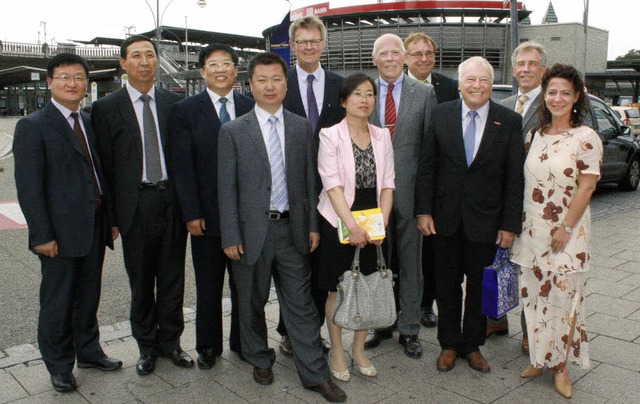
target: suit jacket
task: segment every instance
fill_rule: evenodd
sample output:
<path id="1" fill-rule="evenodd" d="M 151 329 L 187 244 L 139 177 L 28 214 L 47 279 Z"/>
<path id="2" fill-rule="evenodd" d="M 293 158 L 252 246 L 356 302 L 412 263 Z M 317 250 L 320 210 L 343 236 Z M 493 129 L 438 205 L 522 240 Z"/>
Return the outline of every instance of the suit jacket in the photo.
<path id="1" fill-rule="evenodd" d="M 432 79 L 431 83 L 434 87 L 438 103 L 442 103 L 459 99 L 460 98 L 457 81 L 450 78 L 440 73 L 432 72 L 431 75 Z"/>
<path id="2" fill-rule="evenodd" d="M 338 186 L 342 188 L 347 204 L 351 207 L 355 199 L 356 185 L 356 169 L 351 137 L 350 137 L 346 119 L 343 119 L 340 123 L 320 131 L 320 145 L 318 155 L 318 168 L 323 184 L 318 207 L 319 213 L 331 224 L 335 226 L 338 217 L 331 203 L 326 191 Z M 375 162 L 376 176 L 376 191 L 378 207 L 380 203 L 381 189 L 394 189 L 394 167 L 393 148 L 388 129 L 382 129 L 369 123 L 369 129 Z"/>
<path id="3" fill-rule="evenodd" d="M 338 94 L 343 77 L 328 70 L 323 68 L 325 76 L 324 96 L 322 110 L 319 117 L 317 127 L 314 135 L 317 136 L 321 128 L 325 128 L 330 127 L 340 122 L 344 116 L 344 110 L 338 100 Z M 297 65 L 292 68 L 288 71 L 287 93 L 283 103 L 283 107 L 291 112 L 303 117 L 307 117 L 304 107 L 300 90 L 297 73 Z"/>
<path id="4" fill-rule="evenodd" d="M 542 101 L 542 91 L 533 101 L 526 113 L 522 119 L 522 128 L 523 140 L 532 128 L 538 127 L 539 122 L 539 113 Z M 500 101 L 499 103 L 504 106 L 512 110 L 515 110 L 517 99 L 517 93 Z"/>
<path id="5" fill-rule="evenodd" d="M 169 159 L 170 177 L 174 179 L 183 222 L 204 218 L 206 223 L 205 235 L 220 237 L 217 179 L 218 153 L 218 136 L 221 126 L 220 121 L 207 89 L 200 93 L 180 101 L 174 104 L 169 125 Z M 254 103 L 252 99 L 237 92 L 233 93 L 236 117 L 241 116 L 252 110 Z"/>
<path id="6" fill-rule="evenodd" d="M 126 88 L 124 87 L 93 103 L 91 116 L 97 137 L 97 148 L 103 164 L 106 185 L 113 198 L 109 198 L 108 205 L 109 210 L 116 219 L 115 225 L 124 236 L 128 233 L 136 211 L 141 188 L 143 165 L 143 153 L 141 129 L 138 124 L 134 108 Z M 156 87 L 155 91 L 156 97 L 157 114 L 165 161 L 168 157 L 168 123 L 172 104 L 180 100 L 181 96 Z M 169 186 L 172 187 L 172 179 L 169 178 Z"/>
<path id="7" fill-rule="evenodd" d="M 28 224 L 30 248 L 56 239 L 58 246 L 58 252 L 61 257 L 79 257 L 87 255 L 91 249 L 93 240 L 95 220 L 95 210 L 93 204 L 93 175 L 91 167 L 86 163 L 84 152 L 69 123 L 53 103 L 48 103 L 45 107 L 20 120 L 16 126 L 13 147 L 15 162 L 15 177 L 19 203 Z M 89 117 L 85 112 L 80 113 L 84 125 L 98 180 L 105 190 L 99 156 L 94 146 L 95 137 Z M 110 248 L 114 247 L 110 236 L 105 238 Z M 105 232 L 109 231 L 105 221 Z"/>
<path id="8" fill-rule="evenodd" d="M 416 184 L 416 215 L 432 215 L 438 235 L 453 236 L 462 222 L 466 237 L 475 242 L 490 243 L 495 241 L 498 229 L 519 233 L 521 229 L 524 182 L 523 174 L 524 150 L 521 129 L 521 117 L 517 113 L 491 101 L 485 128 L 479 148 L 471 165 L 467 168 L 462 132 L 462 99 L 437 105 L 434 111 L 426 141 L 422 151 Z"/>
<path id="9" fill-rule="evenodd" d="M 245 265 L 254 265 L 262 250 L 269 223 L 268 214 L 270 206 L 272 180 L 267 150 L 255 111 L 252 111 L 224 125 L 219 133 L 218 160 L 218 181 L 220 212 L 220 223 L 223 248 L 243 244 L 244 252 L 240 262 Z M 285 145 L 285 160 L 289 203 L 290 225 L 296 248 L 302 254 L 310 254 L 309 231 L 318 232 L 315 181 L 315 156 L 313 140 L 309 121 L 284 109 Z"/>
<path id="10" fill-rule="evenodd" d="M 403 82 L 400 103 L 398 110 L 394 135 L 392 140 L 394 152 L 395 172 L 394 211 L 400 220 L 406 220 L 414 217 L 414 198 L 416 174 L 422 144 L 428 128 L 433 109 L 436 104 L 436 97 L 433 86 L 422 83 L 405 75 Z M 376 99 L 376 106 L 368 121 L 377 126 L 381 127 L 378 104 L 379 100 L 379 95 Z M 379 94 L 379 79 L 375 79 Z"/>

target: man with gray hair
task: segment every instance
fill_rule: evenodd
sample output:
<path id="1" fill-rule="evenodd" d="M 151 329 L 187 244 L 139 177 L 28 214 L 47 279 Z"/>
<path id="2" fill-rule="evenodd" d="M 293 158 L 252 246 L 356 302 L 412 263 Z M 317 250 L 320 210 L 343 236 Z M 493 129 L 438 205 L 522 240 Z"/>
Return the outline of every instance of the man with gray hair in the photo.
<path id="1" fill-rule="evenodd" d="M 516 234 L 521 231 L 521 221 L 524 183 L 523 174 L 524 149 L 521 133 L 521 117 L 514 112 L 490 100 L 493 80 L 493 68 L 487 60 L 481 57 L 471 57 L 459 65 L 459 88 L 462 99 L 436 105 L 432 114 L 430 126 L 420 154 L 415 191 L 415 213 L 418 218 L 418 228 L 424 235 L 433 237 L 437 303 L 439 312 L 438 335 L 441 351 L 436 364 L 437 370 L 444 372 L 452 369 L 458 356 L 466 359 L 472 369 L 489 373 L 490 367 L 478 348 L 485 343 L 486 316 L 481 313 L 482 268 L 492 263 L 498 245 L 501 249 L 510 247 Z M 462 284 L 466 276 L 465 296 L 463 301 Z"/>
<path id="2" fill-rule="evenodd" d="M 500 104 L 514 110 L 522 116 L 523 140 L 530 131 L 538 126 L 539 120 L 539 111 L 542 100 L 541 80 L 546 68 L 546 52 L 543 46 L 533 41 L 528 41 L 519 45 L 512 53 L 512 73 L 518 84 L 518 93 L 500 101 Z M 500 335 L 505 335 L 509 333 L 507 316 L 505 315 L 496 320 L 489 317 L 487 323 L 486 336 L 488 337 L 493 334 Z M 523 353 L 528 353 L 528 339 L 526 327 L 524 320 L 524 311 L 521 318 L 523 334 L 521 349 Z"/>

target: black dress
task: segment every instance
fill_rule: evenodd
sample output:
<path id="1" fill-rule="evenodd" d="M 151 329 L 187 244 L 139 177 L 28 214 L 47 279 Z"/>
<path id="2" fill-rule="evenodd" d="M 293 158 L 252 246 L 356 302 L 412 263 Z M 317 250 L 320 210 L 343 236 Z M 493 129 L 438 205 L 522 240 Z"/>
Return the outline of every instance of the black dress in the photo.
<path id="1" fill-rule="evenodd" d="M 319 269 L 317 273 L 317 285 L 320 290 L 335 291 L 339 282 L 339 278 L 345 271 L 350 269 L 354 257 L 355 247 L 349 244 L 340 244 L 335 223 L 329 223 L 323 216 L 320 227 L 321 240 L 318 250 L 318 259 Z M 352 142 L 355 162 L 356 183 L 355 198 L 351 207 L 351 211 L 370 209 L 378 207 L 376 195 L 376 166 L 371 142 L 365 150 L 361 149 Z M 360 271 L 364 275 L 373 273 L 377 267 L 376 247 L 370 243 L 360 251 Z"/>

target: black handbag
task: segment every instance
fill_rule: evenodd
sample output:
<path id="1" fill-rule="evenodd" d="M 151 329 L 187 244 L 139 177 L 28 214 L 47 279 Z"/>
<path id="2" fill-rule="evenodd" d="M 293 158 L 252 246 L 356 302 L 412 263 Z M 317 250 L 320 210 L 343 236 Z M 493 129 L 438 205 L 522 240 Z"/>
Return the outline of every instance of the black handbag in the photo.
<path id="1" fill-rule="evenodd" d="M 352 264 L 350 269 L 344 272 L 337 287 L 337 296 L 335 304 L 333 322 L 341 328 L 352 330 L 366 330 L 374 328 L 382 328 L 392 326 L 396 319 L 396 308 L 393 290 L 393 279 L 392 272 L 386 265 L 381 246 L 376 246 L 377 254 L 377 271 L 367 276 L 361 274 L 359 260 L 360 248 L 356 247 Z"/>

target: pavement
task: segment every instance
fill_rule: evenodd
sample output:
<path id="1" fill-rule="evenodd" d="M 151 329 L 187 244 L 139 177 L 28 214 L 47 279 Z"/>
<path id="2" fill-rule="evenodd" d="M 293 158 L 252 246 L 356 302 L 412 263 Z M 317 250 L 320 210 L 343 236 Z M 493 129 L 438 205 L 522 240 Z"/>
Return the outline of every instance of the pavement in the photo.
<path id="1" fill-rule="evenodd" d="M 0 403 L 239 403 L 254 402 L 277 403 L 311 403 L 324 401 L 319 394 L 305 390 L 299 381 L 292 357 L 277 353 L 274 385 L 262 386 L 252 381 L 252 367 L 227 349 L 210 370 L 176 368 L 168 359 L 159 359 L 154 373 L 144 378 L 135 373 L 138 351 L 128 323 L 128 292 L 119 248 L 108 254 L 105 264 L 101 308 L 99 313 L 101 341 L 108 355 L 123 360 L 124 369 L 114 372 L 103 372 L 93 369 L 73 369 L 79 385 L 77 392 L 62 394 L 54 391 L 37 348 L 34 324 L 38 307 L 39 261 L 26 250 L 26 229 L 0 230 L 0 346 Z M 592 259 L 586 303 L 591 368 L 585 371 L 570 365 L 569 370 L 573 386 L 573 403 L 639 403 L 637 388 L 640 384 L 640 246 L 636 235 L 640 228 L 640 191 L 625 193 L 611 187 L 604 187 L 596 192 L 592 200 L 593 226 Z M 397 335 L 367 352 L 378 371 L 378 377 L 368 378 L 353 371 L 350 382 L 337 382 L 347 393 L 349 402 L 376 403 L 416 402 L 423 403 L 512 403 L 567 402 L 554 391 L 551 372 L 546 369 L 538 379 L 520 379 L 519 372 L 528 364 L 528 358 L 520 352 L 519 307 L 508 314 L 511 328 L 508 336 L 490 337 L 481 350 L 493 369 L 488 374 L 473 371 L 462 359 L 451 372 L 441 373 L 434 366 L 439 352 L 435 329 L 422 328 L 420 335 L 424 348 L 422 359 L 407 358 L 397 340 Z M 195 316 L 193 298 L 185 299 L 185 328 L 181 346 L 195 359 Z M 12 158 L 0 160 L 0 201 L 15 201 Z M 278 318 L 278 303 L 273 290 L 266 308 L 270 347 L 277 348 L 279 337 L 275 329 Z M 0 132 L 13 133 L 14 119 L 0 119 Z M 192 267 L 187 262 L 187 296 L 193 296 Z M 229 300 L 224 300 L 225 330 L 230 323 Z M 345 346 L 350 347 L 351 334 L 344 333 Z"/>

